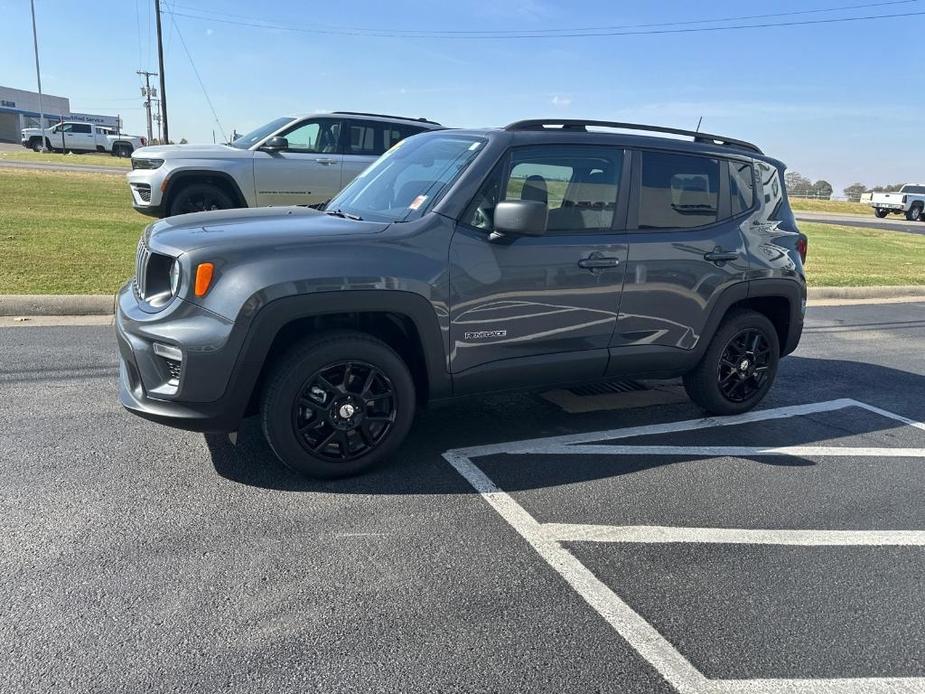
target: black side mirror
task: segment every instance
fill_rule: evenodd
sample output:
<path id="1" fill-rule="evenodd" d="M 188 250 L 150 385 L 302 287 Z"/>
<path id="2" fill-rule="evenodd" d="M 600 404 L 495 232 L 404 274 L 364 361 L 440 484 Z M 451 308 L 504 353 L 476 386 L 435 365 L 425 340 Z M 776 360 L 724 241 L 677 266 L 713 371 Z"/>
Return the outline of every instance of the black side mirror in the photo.
<path id="1" fill-rule="evenodd" d="M 497 233 L 528 236 L 541 236 L 545 234 L 547 225 L 547 207 L 545 203 L 534 200 L 512 200 L 500 202 L 495 207 L 493 216 L 494 222 L 494 228 Z"/>
<path id="2" fill-rule="evenodd" d="M 261 147 L 262 150 L 270 152 L 284 151 L 289 148 L 288 141 L 285 137 L 279 136 L 275 136 L 268 139 Z"/>

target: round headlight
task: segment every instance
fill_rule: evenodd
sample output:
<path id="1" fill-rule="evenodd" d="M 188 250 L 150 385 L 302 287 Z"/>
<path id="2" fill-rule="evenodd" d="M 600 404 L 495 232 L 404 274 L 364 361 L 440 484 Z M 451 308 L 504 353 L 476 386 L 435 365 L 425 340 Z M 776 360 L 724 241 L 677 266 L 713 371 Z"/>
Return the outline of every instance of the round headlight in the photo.
<path id="1" fill-rule="evenodd" d="M 176 295 L 178 291 L 180 282 L 180 264 L 178 260 L 174 260 L 171 265 L 169 273 L 171 295 Z"/>

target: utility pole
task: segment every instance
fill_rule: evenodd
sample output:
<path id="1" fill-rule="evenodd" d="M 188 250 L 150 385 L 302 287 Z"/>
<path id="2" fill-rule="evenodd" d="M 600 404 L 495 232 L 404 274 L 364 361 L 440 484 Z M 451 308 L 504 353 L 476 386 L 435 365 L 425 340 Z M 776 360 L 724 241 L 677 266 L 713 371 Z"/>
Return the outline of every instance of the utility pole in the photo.
<path id="1" fill-rule="evenodd" d="M 44 136 L 45 120 L 40 72 L 39 57 L 37 39 L 36 21 L 35 17 L 34 0 L 30 0 L 31 9 L 35 59 L 40 111 L 39 128 L 43 132 L 41 150 L 46 152 L 46 139 Z"/>
<path id="2" fill-rule="evenodd" d="M 151 101 L 153 96 L 156 96 L 156 90 L 152 91 L 150 84 L 150 77 L 157 77 L 159 73 L 155 73 L 142 70 L 139 70 L 135 73 L 146 78 L 146 86 L 142 89 L 142 93 L 145 98 L 145 102 L 147 129 L 147 136 L 149 145 L 153 140 Z"/>
<path id="3" fill-rule="evenodd" d="M 163 46 L 161 20 L 160 0 L 155 0 L 156 30 L 158 49 L 159 72 L 160 86 L 160 100 L 162 120 L 163 138 L 163 144 L 169 144 L 167 105 L 165 83 Z"/>

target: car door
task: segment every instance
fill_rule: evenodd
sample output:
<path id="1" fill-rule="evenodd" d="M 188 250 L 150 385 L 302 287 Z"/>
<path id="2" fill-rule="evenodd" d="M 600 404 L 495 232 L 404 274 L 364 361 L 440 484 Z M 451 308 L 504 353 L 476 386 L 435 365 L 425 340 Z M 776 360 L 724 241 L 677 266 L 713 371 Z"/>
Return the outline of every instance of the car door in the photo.
<path id="1" fill-rule="evenodd" d="M 259 149 L 254 152 L 254 176 L 257 206 L 306 205 L 324 203 L 341 190 L 341 180 L 342 156 L 339 143 L 342 124 L 340 119 L 324 118 L 312 118 L 298 122 L 280 135 L 288 140 L 288 148 L 282 151 L 267 151 Z"/>
<path id="2" fill-rule="evenodd" d="M 95 150 L 95 144 L 92 133 L 92 128 L 89 124 L 73 123 L 65 123 L 62 129 L 65 140 L 65 148 L 69 150 L 80 151 Z"/>
<path id="3" fill-rule="evenodd" d="M 644 150 L 633 153 L 633 182 L 628 214 L 626 239 L 629 247 L 620 316 L 614 335 L 611 371 L 619 371 L 623 365 L 620 359 L 632 353 L 624 348 L 649 348 L 653 350 L 693 350 L 700 341 L 712 310 L 724 290 L 745 279 L 747 268 L 746 250 L 739 224 L 746 223 L 754 206 L 754 167 L 748 160 L 732 161 L 721 157 L 664 151 Z"/>
<path id="4" fill-rule="evenodd" d="M 514 147 L 486 182 L 457 227 L 450 244 L 450 369 L 454 375 L 454 389 L 459 392 L 591 379 L 603 375 L 608 357 L 608 347 L 617 320 L 627 248 L 621 229 L 623 216 L 618 210 L 622 181 L 626 176 L 622 148 L 561 145 Z M 498 200 L 533 199 L 547 203 L 548 213 L 547 231 L 539 236 L 501 237 L 492 233 L 491 217 Z"/>

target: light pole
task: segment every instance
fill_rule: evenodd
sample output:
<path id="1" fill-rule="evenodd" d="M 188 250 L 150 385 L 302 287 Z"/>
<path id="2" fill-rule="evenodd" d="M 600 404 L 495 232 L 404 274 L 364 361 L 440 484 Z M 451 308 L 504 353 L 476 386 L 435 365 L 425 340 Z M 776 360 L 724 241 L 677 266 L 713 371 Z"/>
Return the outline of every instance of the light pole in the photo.
<path id="1" fill-rule="evenodd" d="M 42 133 L 41 151 L 46 151 L 46 139 L 44 135 L 44 112 L 39 59 L 36 24 L 34 2 L 34 0 L 30 0 L 33 33 L 36 70 L 38 88 L 40 113 L 39 128 Z"/>
<path id="2" fill-rule="evenodd" d="M 162 120 L 163 138 L 162 144 L 169 144 L 167 108 L 167 103 L 165 85 L 164 63 L 161 19 L 160 0 L 155 0 L 156 29 L 158 48 L 159 71 L 160 85 L 160 100 Z"/>
<path id="3" fill-rule="evenodd" d="M 155 76 L 156 78 L 159 74 L 142 70 L 139 70 L 135 73 L 146 78 L 146 87 L 142 89 L 145 99 L 146 116 L 147 126 L 147 134 L 149 145 L 153 139 L 151 104 L 152 98 L 156 93 L 152 93 L 152 89 L 150 85 L 150 77 Z"/>

